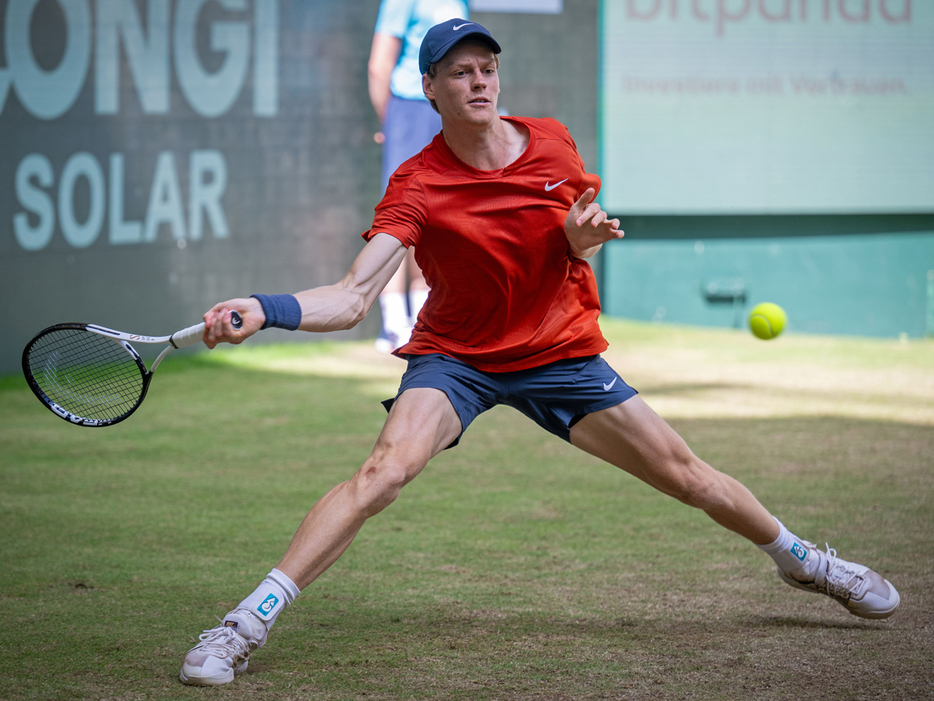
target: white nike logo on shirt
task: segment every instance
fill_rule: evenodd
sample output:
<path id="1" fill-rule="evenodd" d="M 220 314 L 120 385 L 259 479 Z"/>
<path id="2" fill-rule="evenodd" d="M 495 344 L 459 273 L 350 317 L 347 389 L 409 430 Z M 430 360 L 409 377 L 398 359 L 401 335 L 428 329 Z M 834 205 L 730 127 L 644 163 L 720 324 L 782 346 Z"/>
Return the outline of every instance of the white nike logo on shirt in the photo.
<path id="1" fill-rule="evenodd" d="M 552 185 L 546 181 L 545 187 L 545 191 L 551 191 L 559 186 L 568 180 L 568 178 L 565 178 L 565 179 Z"/>
<path id="2" fill-rule="evenodd" d="M 604 391 L 608 391 L 613 388 L 618 378 L 614 378 L 613 381 L 608 384 L 604 383 L 603 385 Z"/>
<path id="3" fill-rule="evenodd" d="M 458 30 L 465 26 L 471 25 L 474 23 L 467 23 L 459 25 L 455 25 L 451 28 L 455 31 L 459 31 Z"/>

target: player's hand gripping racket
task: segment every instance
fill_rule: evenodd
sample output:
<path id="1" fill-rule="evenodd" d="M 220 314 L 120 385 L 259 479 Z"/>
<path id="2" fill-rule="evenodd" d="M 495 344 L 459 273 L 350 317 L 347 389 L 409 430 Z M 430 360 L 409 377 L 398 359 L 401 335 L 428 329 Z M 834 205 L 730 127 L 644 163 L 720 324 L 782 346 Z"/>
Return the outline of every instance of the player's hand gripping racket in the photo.
<path id="1" fill-rule="evenodd" d="M 145 398 L 153 374 L 163 359 L 171 350 L 192 345 L 202 340 L 205 324 L 200 323 L 164 337 L 151 337 L 125 333 L 92 324 L 66 323 L 46 328 L 26 345 L 22 358 L 23 370 L 30 387 L 43 404 L 61 418 L 80 426 L 108 426 L 124 420 L 136 410 Z M 148 371 L 131 343 L 169 344 L 157 357 Z M 231 320 L 234 328 L 240 329 L 243 321 L 237 311 L 231 311 Z"/>

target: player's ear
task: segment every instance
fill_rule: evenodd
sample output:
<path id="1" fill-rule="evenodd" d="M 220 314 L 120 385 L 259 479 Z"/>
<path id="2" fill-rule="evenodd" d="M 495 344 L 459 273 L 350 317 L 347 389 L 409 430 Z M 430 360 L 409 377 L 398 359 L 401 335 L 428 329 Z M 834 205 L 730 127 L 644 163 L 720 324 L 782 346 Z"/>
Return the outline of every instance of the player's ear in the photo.
<path id="1" fill-rule="evenodd" d="M 427 74 L 423 74 L 422 77 L 423 92 L 427 99 L 431 100 L 435 99 L 432 85 L 430 80 Z"/>

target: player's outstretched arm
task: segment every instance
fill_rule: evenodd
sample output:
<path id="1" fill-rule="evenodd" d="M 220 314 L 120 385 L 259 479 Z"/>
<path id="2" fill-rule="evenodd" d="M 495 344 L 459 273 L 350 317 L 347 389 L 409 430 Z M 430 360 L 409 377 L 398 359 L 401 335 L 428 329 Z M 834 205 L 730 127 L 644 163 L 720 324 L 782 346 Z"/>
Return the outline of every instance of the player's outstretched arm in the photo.
<path id="1" fill-rule="evenodd" d="M 597 253 L 606 241 L 622 238 L 625 233 L 619 229 L 620 223 L 618 219 L 610 219 L 607 213 L 594 200 L 596 192 L 593 188 L 588 188 L 572 206 L 569 211 L 565 221 L 565 232 L 570 245 L 570 251 L 573 256 L 579 258 L 588 258 Z"/>
<path id="2" fill-rule="evenodd" d="M 371 239 L 357 257 L 348 273 L 336 284 L 311 289 L 294 294 L 302 313 L 298 329 L 313 332 L 326 332 L 352 328 L 364 318 L 404 258 L 406 249 L 401 242 L 388 234 L 378 233 Z M 262 306 L 257 298 L 236 298 L 217 304 L 204 315 L 205 326 L 204 343 L 211 348 L 222 342 L 239 344 L 264 327 L 266 317 Z M 233 310 L 239 311 L 243 321 L 241 329 L 233 329 L 229 313 Z"/>

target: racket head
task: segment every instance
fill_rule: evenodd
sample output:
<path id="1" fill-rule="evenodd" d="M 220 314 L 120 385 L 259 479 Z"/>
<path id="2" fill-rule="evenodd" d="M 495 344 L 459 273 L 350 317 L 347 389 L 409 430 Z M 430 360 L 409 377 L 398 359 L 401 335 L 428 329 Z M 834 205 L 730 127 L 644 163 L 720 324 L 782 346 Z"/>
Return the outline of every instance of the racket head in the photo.
<path id="1" fill-rule="evenodd" d="M 95 427 L 113 425 L 125 419 L 133 413 L 145 397 L 151 377 L 136 350 L 127 341 L 106 337 L 88 330 L 86 324 L 71 323 L 56 325 L 43 330 L 27 344 L 23 352 L 22 367 L 29 386 L 40 401 L 56 415 L 76 425 Z"/>

